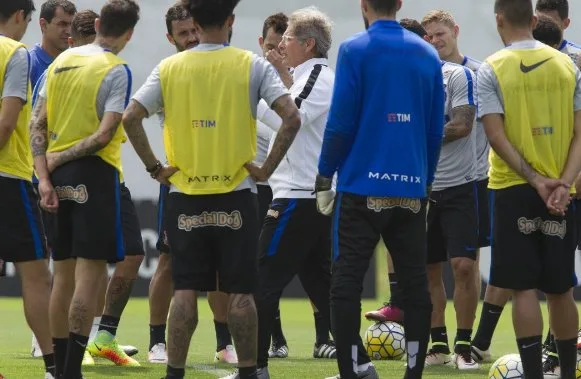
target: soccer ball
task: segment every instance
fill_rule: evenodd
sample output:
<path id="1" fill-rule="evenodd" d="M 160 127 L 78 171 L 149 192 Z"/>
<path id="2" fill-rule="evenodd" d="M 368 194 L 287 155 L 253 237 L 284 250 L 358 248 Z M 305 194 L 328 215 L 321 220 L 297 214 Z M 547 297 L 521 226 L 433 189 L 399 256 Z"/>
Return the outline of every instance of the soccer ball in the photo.
<path id="1" fill-rule="evenodd" d="M 397 323 L 388 321 L 389 322 L 379 322 L 369 327 L 366 332 L 365 339 L 366 350 L 370 358 L 374 360 L 397 360 L 402 358 L 405 353 L 405 339 L 403 326 Z"/>
<path id="2" fill-rule="evenodd" d="M 524 378 L 524 371 L 522 365 L 521 359 L 519 354 L 509 354 L 502 357 L 495 361 L 491 367 L 488 375 L 489 379 L 520 379 Z"/>

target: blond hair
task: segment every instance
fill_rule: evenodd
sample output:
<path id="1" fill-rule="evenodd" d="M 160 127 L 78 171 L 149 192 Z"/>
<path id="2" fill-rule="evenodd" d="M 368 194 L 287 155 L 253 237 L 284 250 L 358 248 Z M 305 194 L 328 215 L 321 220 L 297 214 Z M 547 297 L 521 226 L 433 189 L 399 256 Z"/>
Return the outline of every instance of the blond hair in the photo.
<path id="1" fill-rule="evenodd" d="M 456 23 L 452 14 L 444 10 L 432 10 L 424 17 L 421 23 L 424 27 L 431 23 L 441 23 L 453 28 L 455 27 Z"/>

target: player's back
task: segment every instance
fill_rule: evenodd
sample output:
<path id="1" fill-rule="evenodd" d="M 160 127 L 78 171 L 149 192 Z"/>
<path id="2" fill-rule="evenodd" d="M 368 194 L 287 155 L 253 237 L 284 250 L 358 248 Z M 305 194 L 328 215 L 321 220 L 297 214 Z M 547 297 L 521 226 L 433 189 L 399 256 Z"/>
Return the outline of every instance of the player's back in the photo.
<path id="1" fill-rule="evenodd" d="M 382 21 L 373 23 L 367 32 L 359 34 L 344 43 L 342 48 L 353 63 L 355 75 L 359 80 L 356 88 L 358 105 L 357 132 L 353 146 L 343 166 L 339 168 L 338 190 L 366 195 L 417 197 L 424 196 L 427 179 L 428 165 L 427 140 L 430 127 L 434 124 L 433 113 L 443 102 L 443 87 L 440 61 L 434 48 L 414 34 L 403 29 L 397 22 Z M 338 119 L 329 121 L 338 124 L 341 112 L 331 112 Z M 439 111 L 440 118 L 439 123 L 443 123 L 443 114 Z"/>

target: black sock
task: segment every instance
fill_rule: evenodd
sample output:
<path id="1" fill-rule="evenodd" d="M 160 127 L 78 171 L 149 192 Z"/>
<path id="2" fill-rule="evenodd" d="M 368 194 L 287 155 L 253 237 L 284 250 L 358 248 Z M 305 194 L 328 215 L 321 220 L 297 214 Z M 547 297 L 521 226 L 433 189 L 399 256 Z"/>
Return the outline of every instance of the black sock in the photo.
<path id="1" fill-rule="evenodd" d="M 543 378 L 542 355 L 542 336 L 538 336 L 528 337 L 517 339 L 517 343 L 523 367 L 525 377 L 533 379 Z"/>
<path id="2" fill-rule="evenodd" d="M 166 374 L 166 379 L 180 379 L 184 378 L 185 374 L 185 369 L 183 368 L 174 368 L 169 365 L 168 365 L 166 370 L 167 376 Z"/>
<path id="3" fill-rule="evenodd" d="M 150 343 L 149 350 L 150 350 L 156 345 L 160 343 L 166 345 L 167 345 L 165 336 L 166 334 L 166 324 L 161 324 L 163 325 L 150 325 Z"/>
<path id="4" fill-rule="evenodd" d="M 232 340 L 230 332 L 227 323 L 221 323 L 214 320 L 215 329 L 217 345 L 216 351 L 218 352 L 225 349 L 227 345 L 232 345 Z"/>
<path id="5" fill-rule="evenodd" d="M 399 285 L 398 278 L 396 273 L 391 273 L 389 274 L 388 274 L 390 290 L 390 298 L 389 303 L 399 308 L 403 307 L 402 306 L 402 293 L 401 289 Z"/>
<path id="6" fill-rule="evenodd" d="M 561 374 L 562 378 L 576 378 L 577 356 L 577 338 L 573 339 L 565 340 L 555 340 L 556 345 L 558 352 L 560 364 Z"/>
<path id="7" fill-rule="evenodd" d="M 68 338 L 52 338 L 53 345 L 53 349 L 55 358 L 55 378 L 58 378 L 63 375 L 64 371 L 67 352 Z"/>
<path id="8" fill-rule="evenodd" d="M 238 368 L 238 371 L 240 379 L 257 379 L 257 366 L 254 366 L 250 367 Z"/>
<path id="9" fill-rule="evenodd" d="M 456 337 L 454 344 L 454 353 L 466 352 L 470 352 L 471 341 L 472 329 L 457 329 Z"/>
<path id="10" fill-rule="evenodd" d="M 84 336 L 70 332 L 68 340 L 66 362 L 65 360 L 64 378 L 71 379 L 76 379 L 81 377 L 81 365 L 82 361 L 89 338 L 88 336 Z"/>
<path id="11" fill-rule="evenodd" d="M 490 347 L 492 338 L 500 317 L 503 311 L 503 307 L 485 302 L 484 301 L 481 313 L 478 328 L 474 337 L 473 344 L 476 347 L 480 350 L 488 350 Z"/>
<path id="12" fill-rule="evenodd" d="M 273 345 L 274 345 L 278 347 L 288 344 L 283 333 L 280 315 L 280 308 L 278 308 L 276 312 L 275 320 L 274 321 L 271 335 L 272 337 Z"/>
<path id="13" fill-rule="evenodd" d="M 431 328 L 430 335 L 431 333 L 432 346 L 432 350 L 437 353 L 450 354 L 450 351 L 448 341 L 447 330 L 445 326 L 441 327 Z"/>
<path id="14" fill-rule="evenodd" d="M 324 344 L 329 342 L 329 338 L 330 320 L 326 319 L 320 312 L 315 312 L 314 315 L 315 324 L 316 332 L 316 345 Z"/>
<path id="15" fill-rule="evenodd" d="M 553 339 L 552 333 L 551 333 L 550 329 L 549 329 L 546 336 L 545 340 L 543 344 L 546 346 L 548 346 L 551 342 Z"/>
<path id="16" fill-rule="evenodd" d="M 45 371 L 50 374 L 54 377 L 56 373 L 55 370 L 55 354 L 53 353 L 54 354 L 43 355 L 43 358 L 45 366 Z"/>
<path id="17" fill-rule="evenodd" d="M 114 336 L 115 337 L 116 336 L 116 332 L 119 324 L 120 318 L 115 317 L 106 315 L 102 315 L 99 327 L 99 331 L 103 330 L 108 332 Z"/>

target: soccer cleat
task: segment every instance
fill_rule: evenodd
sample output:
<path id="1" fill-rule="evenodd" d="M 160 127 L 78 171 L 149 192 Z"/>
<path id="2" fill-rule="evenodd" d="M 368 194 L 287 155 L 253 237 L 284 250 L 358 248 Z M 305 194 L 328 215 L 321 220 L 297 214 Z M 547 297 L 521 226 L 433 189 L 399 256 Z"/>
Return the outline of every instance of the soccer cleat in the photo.
<path id="1" fill-rule="evenodd" d="M 38 341 L 33 333 L 32 340 L 32 345 L 31 352 L 31 356 L 35 358 L 39 358 L 43 356 L 42 352 L 39 345 Z"/>
<path id="2" fill-rule="evenodd" d="M 236 364 L 238 363 L 238 359 L 237 354 L 233 345 L 227 345 L 225 349 L 223 349 L 216 353 L 214 358 L 214 362 L 223 362 L 231 364 Z"/>
<path id="3" fill-rule="evenodd" d="M 263 367 L 265 368 L 258 368 L 257 371 L 257 378 L 260 379 L 270 379 L 269 370 L 268 372 L 268 367 Z M 237 371 L 227 376 L 219 378 L 222 379 L 240 379 L 240 376 L 237 369 Z"/>
<path id="4" fill-rule="evenodd" d="M 331 340 L 326 343 L 320 344 L 315 344 L 314 346 L 313 357 L 316 358 L 335 359 L 336 357 L 336 349 L 335 342 Z"/>
<path id="5" fill-rule="evenodd" d="M 168 360 L 166 345 L 162 343 L 157 343 L 159 344 L 154 345 L 148 353 L 148 362 L 151 363 L 165 364 Z"/>
<path id="6" fill-rule="evenodd" d="M 83 359 L 82 362 L 82 366 L 94 366 L 95 364 L 95 362 L 92 356 L 88 350 L 86 349 L 84 353 Z"/>
<path id="7" fill-rule="evenodd" d="M 45 379 L 55 379 L 55 378 L 51 373 L 47 372 L 45 374 Z M 0 378 L 3 378 L 2 374 L 1 376 L 0 374 Z"/>
<path id="8" fill-rule="evenodd" d="M 488 363 L 492 362 L 492 356 L 490 350 L 490 349 L 485 350 L 481 350 L 475 346 L 473 344 L 471 347 L 471 355 L 473 360 L 479 363 Z"/>
<path id="9" fill-rule="evenodd" d="M 90 342 L 87 348 L 90 353 L 95 356 L 107 359 L 119 366 L 135 367 L 139 367 L 140 365 L 137 361 L 127 355 L 119 346 L 114 336 L 106 331 L 102 330 L 97 333 L 94 340 Z"/>
<path id="10" fill-rule="evenodd" d="M 464 351 L 466 352 L 456 353 L 454 355 L 454 363 L 457 369 L 462 370 L 475 370 L 479 368 L 479 364 L 473 360 L 470 351 Z"/>
<path id="11" fill-rule="evenodd" d="M 123 350 L 129 357 L 131 357 L 137 354 L 138 354 L 139 350 L 135 347 L 130 345 L 119 345 L 119 348 Z"/>
<path id="12" fill-rule="evenodd" d="M 543 363 L 543 371 L 544 379 L 557 379 L 561 377 L 559 362 L 555 357 L 549 356 Z"/>
<path id="13" fill-rule="evenodd" d="M 364 371 L 361 372 L 361 371 L 357 373 L 357 379 L 379 379 L 379 376 L 373 364 L 370 363 L 368 368 Z M 341 379 L 341 375 L 337 375 L 335 376 L 324 378 L 327 379 Z"/>
<path id="14" fill-rule="evenodd" d="M 289 349 L 287 345 L 277 346 L 273 341 L 273 343 L 268 353 L 269 353 L 269 358 L 287 358 L 289 353 Z"/>
<path id="15" fill-rule="evenodd" d="M 425 366 L 429 366 L 448 365 L 452 363 L 452 358 L 450 354 L 442 353 L 437 352 L 432 349 L 430 349 L 426 355 Z"/>
<path id="16" fill-rule="evenodd" d="M 377 310 L 365 313 L 366 319 L 379 322 L 393 321 L 394 322 L 402 323 L 404 318 L 404 314 L 402 310 L 398 307 L 389 303 L 384 303 L 384 306 L 383 306 Z"/>

